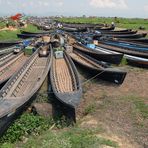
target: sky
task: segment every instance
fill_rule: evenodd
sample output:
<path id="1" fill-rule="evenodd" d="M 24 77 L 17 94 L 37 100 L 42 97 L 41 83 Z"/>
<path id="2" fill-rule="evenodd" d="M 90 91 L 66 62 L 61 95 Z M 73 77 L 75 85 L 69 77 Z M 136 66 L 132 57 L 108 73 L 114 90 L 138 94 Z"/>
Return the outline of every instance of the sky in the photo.
<path id="1" fill-rule="evenodd" d="M 148 0 L 0 0 L 0 16 L 7 15 L 11 15 L 19 12 L 20 13 L 24 13 L 28 15 L 32 15 L 47 16 L 55 15 L 74 16 L 83 16 L 81 15 L 91 16 L 116 17 L 114 16 L 120 17 L 124 17 L 133 18 L 131 17 L 138 18 L 148 18 Z"/>

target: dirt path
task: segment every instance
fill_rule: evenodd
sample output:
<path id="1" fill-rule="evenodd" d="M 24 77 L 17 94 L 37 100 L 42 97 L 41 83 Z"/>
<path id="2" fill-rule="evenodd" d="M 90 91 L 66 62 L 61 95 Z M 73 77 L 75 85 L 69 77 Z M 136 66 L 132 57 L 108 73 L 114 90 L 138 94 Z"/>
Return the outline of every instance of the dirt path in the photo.
<path id="1" fill-rule="evenodd" d="M 129 71 L 124 82 L 121 86 L 114 85 L 100 80 L 94 80 L 86 84 L 83 88 L 84 93 L 81 104 L 78 110 L 78 117 L 81 123 L 81 126 L 88 127 L 103 128 L 104 131 L 105 132 L 96 136 L 107 138 L 111 140 L 116 141 L 121 148 L 142 148 L 148 146 L 148 124 L 147 111 L 148 99 L 147 101 L 148 95 L 148 70 L 130 67 L 126 66 L 128 67 L 123 68 Z M 83 79 L 85 82 L 84 78 Z"/>

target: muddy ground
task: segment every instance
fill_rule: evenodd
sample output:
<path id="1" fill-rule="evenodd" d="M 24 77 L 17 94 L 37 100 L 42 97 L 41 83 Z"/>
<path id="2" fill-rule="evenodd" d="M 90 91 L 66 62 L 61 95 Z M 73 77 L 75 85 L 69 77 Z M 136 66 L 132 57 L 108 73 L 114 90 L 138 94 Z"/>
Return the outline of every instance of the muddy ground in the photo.
<path id="1" fill-rule="evenodd" d="M 84 83 L 83 87 L 83 97 L 81 103 L 78 108 L 77 113 L 77 120 L 80 125 L 84 127 L 101 128 L 105 131 L 101 134 L 99 134 L 96 136 L 107 138 L 116 141 L 121 148 L 147 148 L 148 146 L 148 105 L 148 70 L 144 69 L 136 68 L 127 66 L 121 67 L 127 71 L 127 75 L 125 80 L 123 84 L 118 86 L 101 80 L 97 78 L 87 83 Z M 88 79 L 81 70 L 81 76 L 83 83 Z"/>

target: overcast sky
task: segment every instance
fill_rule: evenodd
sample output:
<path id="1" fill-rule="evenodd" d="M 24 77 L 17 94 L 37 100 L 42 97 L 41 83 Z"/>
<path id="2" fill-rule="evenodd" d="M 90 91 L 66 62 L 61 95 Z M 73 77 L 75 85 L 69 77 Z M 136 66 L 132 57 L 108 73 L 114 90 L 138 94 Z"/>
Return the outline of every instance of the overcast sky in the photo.
<path id="1" fill-rule="evenodd" d="M 148 0 L 0 0 L 0 16 L 5 15 L 18 13 L 23 13 L 31 15 L 37 15 L 46 16 L 53 15 L 80 16 L 84 15 L 84 14 L 88 16 L 90 15 L 97 16 L 106 16 L 106 17 L 110 16 L 125 17 L 139 17 L 148 18 Z"/>

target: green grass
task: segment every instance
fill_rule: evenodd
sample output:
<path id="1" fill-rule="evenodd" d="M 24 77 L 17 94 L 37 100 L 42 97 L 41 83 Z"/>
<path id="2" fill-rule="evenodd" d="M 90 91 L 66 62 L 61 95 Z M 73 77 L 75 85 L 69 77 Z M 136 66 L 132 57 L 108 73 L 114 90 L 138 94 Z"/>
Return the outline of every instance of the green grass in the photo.
<path id="1" fill-rule="evenodd" d="M 138 96 L 126 96 L 121 99 L 126 100 L 127 100 L 133 103 L 134 107 L 134 112 L 139 113 L 144 119 L 148 119 L 148 104 L 146 104 L 144 100 L 145 100 L 145 99 L 137 97 Z"/>
<path id="2" fill-rule="evenodd" d="M 53 123 L 53 120 L 51 118 L 47 118 L 35 115 L 29 113 L 25 113 L 19 118 L 21 119 L 18 119 L 11 125 L 3 136 L 3 137 L 0 138 L 0 144 L 7 142 L 8 143 L 13 143 L 17 141 L 22 139 L 22 137 L 26 137 L 31 134 L 38 135 L 43 131 L 48 130 L 46 129 L 50 128 Z"/>
<path id="3" fill-rule="evenodd" d="M 6 26 L 5 22 L 0 22 L 0 28 L 2 28 Z"/>
<path id="4" fill-rule="evenodd" d="M 1 145 L 1 148 L 12 148 L 18 146 L 16 147 L 29 148 L 50 148 L 48 147 L 55 148 L 94 148 L 99 147 L 102 145 L 110 146 L 114 147 L 118 147 L 118 145 L 116 142 L 103 138 L 98 137 L 95 135 L 101 132 L 97 129 L 90 129 L 86 128 L 72 127 L 74 128 L 64 129 L 60 131 L 51 131 L 49 130 L 46 132 L 41 136 L 28 138 L 28 140 L 25 144 L 19 143 L 13 144 L 7 143 L 3 143 L 5 144 Z"/>
<path id="5" fill-rule="evenodd" d="M 38 32 L 39 31 L 37 27 L 31 24 L 28 24 L 27 28 L 22 29 L 22 30 L 27 31 L 34 32 Z"/>
<path id="6" fill-rule="evenodd" d="M 94 113 L 96 110 L 96 104 L 94 102 L 93 104 L 89 104 L 84 110 L 84 115 L 86 115 Z"/>
<path id="7" fill-rule="evenodd" d="M 18 33 L 20 33 L 20 30 L 14 31 L 10 31 L 6 30 L 8 31 L 0 31 L 0 40 L 18 40 L 19 38 L 17 36 Z M 33 32 L 37 32 L 38 31 L 37 27 L 30 24 L 26 27 L 28 28 L 21 29 L 23 30 Z"/>
<path id="8" fill-rule="evenodd" d="M 123 66 L 128 64 L 127 60 L 125 60 L 127 59 L 123 57 L 121 62 L 119 66 Z"/>
<path id="9" fill-rule="evenodd" d="M 120 18 L 107 18 L 103 17 L 97 18 L 84 18 L 81 17 L 77 18 L 63 18 L 57 19 L 62 22 L 77 23 L 85 23 L 98 24 L 103 23 L 107 24 L 111 24 L 112 20 L 113 21 L 115 22 L 117 27 L 128 28 L 134 29 L 138 29 L 141 26 L 145 27 L 146 30 L 148 30 L 148 20 L 142 19 L 136 19 Z"/>

